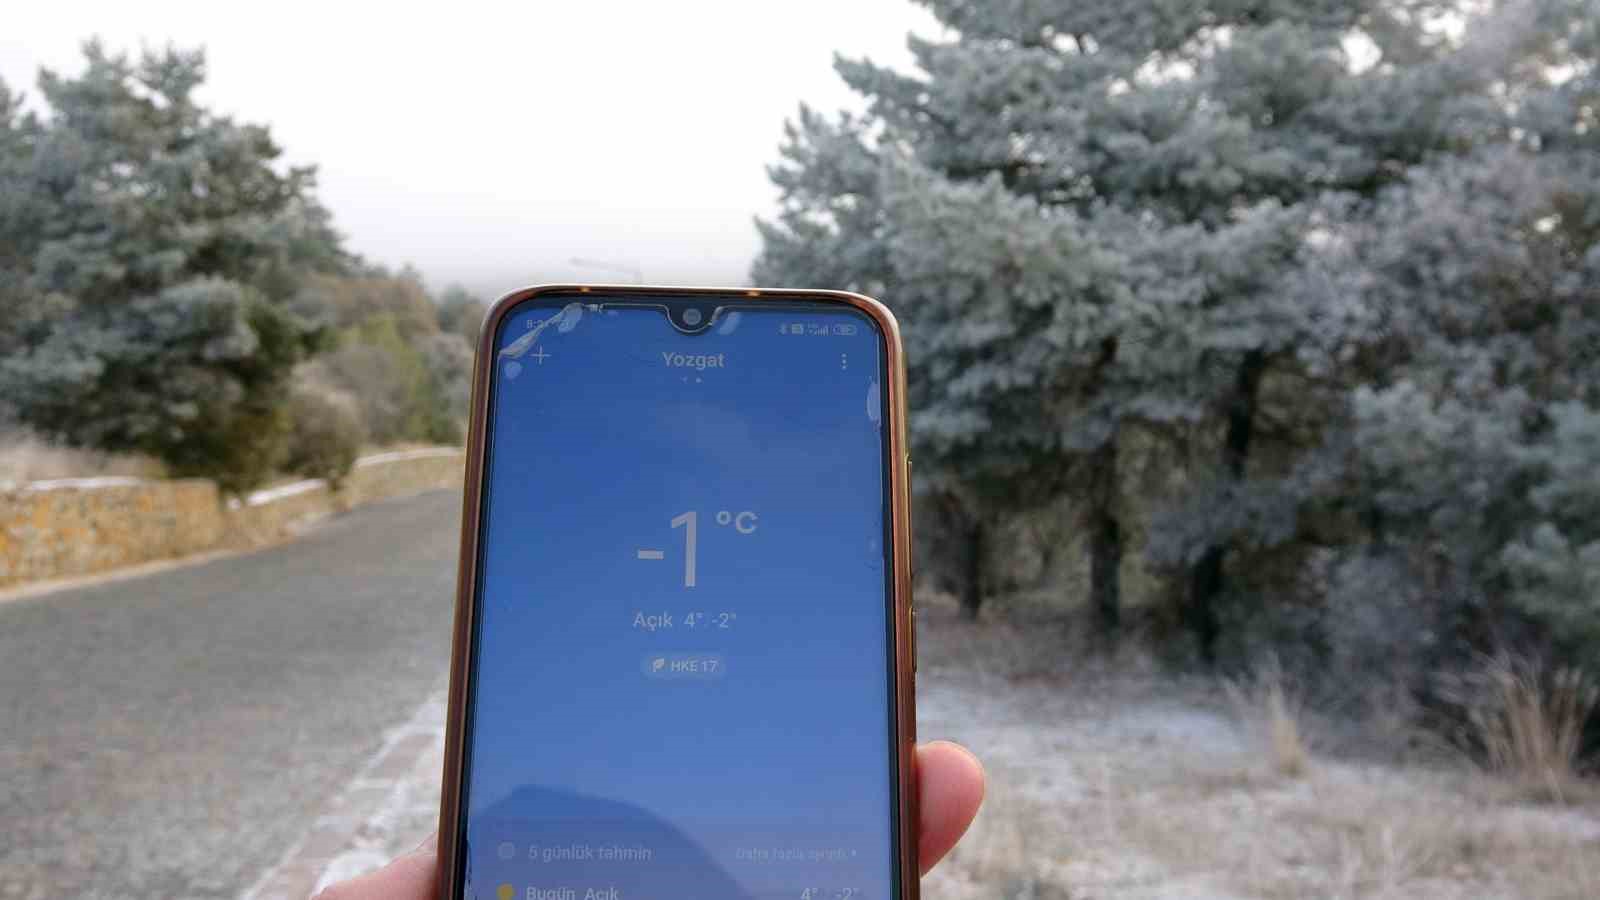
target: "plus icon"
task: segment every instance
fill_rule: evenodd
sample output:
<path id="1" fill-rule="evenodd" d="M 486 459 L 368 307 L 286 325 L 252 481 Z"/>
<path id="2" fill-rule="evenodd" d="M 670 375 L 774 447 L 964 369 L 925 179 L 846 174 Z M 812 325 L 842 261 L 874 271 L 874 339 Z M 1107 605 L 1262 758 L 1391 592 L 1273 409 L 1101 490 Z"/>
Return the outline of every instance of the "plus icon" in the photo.
<path id="1" fill-rule="evenodd" d="M 532 358 L 537 359 L 541 367 L 545 360 L 551 356 L 551 355 L 542 350 L 542 344 L 536 348 L 536 353 L 532 355 Z"/>

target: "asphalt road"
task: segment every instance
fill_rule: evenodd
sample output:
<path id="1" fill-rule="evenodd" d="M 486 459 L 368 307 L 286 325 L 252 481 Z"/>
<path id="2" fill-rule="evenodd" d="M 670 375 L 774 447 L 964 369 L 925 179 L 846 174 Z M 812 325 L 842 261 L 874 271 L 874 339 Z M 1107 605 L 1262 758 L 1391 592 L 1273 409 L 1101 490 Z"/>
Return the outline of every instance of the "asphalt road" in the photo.
<path id="1" fill-rule="evenodd" d="M 136 578 L 0 604 L 0 898 L 234 898 L 281 855 L 323 805 L 378 748 L 385 730 L 406 719 L 446 673 L 459 506 L 454 492 L 370 505 L 326 523 L 297 541 L 264 551 Z"/>

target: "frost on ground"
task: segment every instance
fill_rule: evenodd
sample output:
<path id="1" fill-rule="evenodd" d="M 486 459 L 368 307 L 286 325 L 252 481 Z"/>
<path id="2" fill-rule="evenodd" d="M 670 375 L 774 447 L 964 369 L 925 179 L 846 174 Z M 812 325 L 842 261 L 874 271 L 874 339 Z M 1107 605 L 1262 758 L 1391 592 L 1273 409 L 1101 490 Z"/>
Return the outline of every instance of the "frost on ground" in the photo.
<path id="1" fill-rule="evenodd" d="M 1238 721 L 1217 685 L 1163 676 L 1134 653 L 1108 659 L 1078 650 L 1060 625 L 960 622 L 953 611 L 936 607 L 919 611 L 918 715 L 921 740 L 954 739 L 974 749 L 989 768 L 990 789 L 983 813 L 959 847 L 922 884 L 926 900 L 1201 900 L 1339 898 L 1592 900 L 1600 895 L 1600 805 L 1531 805 L 1517 789 L 1458 766 L 1409 768 L 1313 757 L 1302 777 L 1277 776 L 1266 743 Z M 361 873 L 417 845 L 435 827 L 443 724 L 442 694 L 425 717 L 437 740 L 354 829 L 351 842 L 319 879 L 322 885 Z"/>
<path id="2" fill-rule="evenodd" d="M 385 750 L 351 786 L 350 795 L 366 795 L 371 799 L 342 819 L 336 813 L 323 817 L 347 836 L 341 851 L 323 864 L 315 885 L 316 890 L 372 871 L 433 839 L 439 809 L 446 708 L 446 695 L 442 685 L 386 743 Z M 387 766 L 382 757 L 391 752 L 399 766 Z"/>
<path id="3" fill-rule="evenodd" d="M 984 759 L 992 781 L 986 807 L 966 839 L 922 885 L 927 900 L 1088 900 L 1092 898 L 1270 898 L 1600 898 L 1600 805 L 1559 806 L 1529 805 L 1515 789 L 1460 767 L 1409 768 L 1313 757 L 1303 777 L 1277 776 L 1262 742 L 1238 723 L 1215 686 L 1165 677 L 1134 657 L 1089 659 L 1072 652 L 1061 628 L 956 622 L 955 612 L 936 608 L 920 612 L 919 738 L 960 740 Z"/>
<path id="4" fill-rule="evenodd" d="M 10 430 L 0 426 L 0 490 L 37 481 L 78 478 L 141 478 L 160 477 L 163 473 L 162 466 L 154 460 L 130 454 L 113 454 L 62 447 L 27 433 Z"/>

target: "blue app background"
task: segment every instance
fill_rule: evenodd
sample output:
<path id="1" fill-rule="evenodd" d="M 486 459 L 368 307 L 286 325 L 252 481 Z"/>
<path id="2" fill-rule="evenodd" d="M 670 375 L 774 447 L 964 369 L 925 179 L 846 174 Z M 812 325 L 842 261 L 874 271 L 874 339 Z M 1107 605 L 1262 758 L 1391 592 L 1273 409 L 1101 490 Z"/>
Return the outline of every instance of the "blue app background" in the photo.
<path id="1" fill-rule="evenodd" d="M 714 900 L 727 897 L 785 897 L 801 900 L 882 900 L 893 892 L 892 791 L 881 337 L 870 319 L 847 308 L 818 304 L 778 307 L 759 301 L 723 313 L 706 335 L 679 334 L 659 309 L 584 306 L 543 299 L 508 316 L 497 338 L 477 645 L 466 789 L 467 897 L 539 900 Z"/>

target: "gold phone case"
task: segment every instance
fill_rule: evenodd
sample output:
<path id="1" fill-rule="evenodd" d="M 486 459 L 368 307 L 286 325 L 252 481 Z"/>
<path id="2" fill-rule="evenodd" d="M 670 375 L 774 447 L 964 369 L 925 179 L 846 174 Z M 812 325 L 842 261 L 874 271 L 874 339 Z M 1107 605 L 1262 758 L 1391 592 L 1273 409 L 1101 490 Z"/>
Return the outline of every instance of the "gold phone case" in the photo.
<path id="1" fill-rule="evenodd" d="M 804 300 L 847 305 L 874 319 L 884 337 L 887 372 L 885 398 L 889 421 L 886 465 L 890 502 L 892 549 L 893 710 L 895 738 L 895 828 L 898 851 L 899 900 L 915 900 L 919 897 L 914 690 L 915 655 L 911 589 L 910 490 L 904 357 L 898 324 L 891 312 L 875 299 L 847 292 L 590 285 L 545 285 L 518 290 L 499 299 L 487 313 L 478 341 L 467 443 L 464 498 L 438 844 L 440 881 L 438 896 L 447 900 L 461 900 L 460 804 L 470 667 L 476 610 L 486 438 L 495 336 L 503 319 L 522 302 L 547 294 L 588 294 L 598 303 L 608 298 L 669 297 L 725 298 L 741 302 Z"/>

